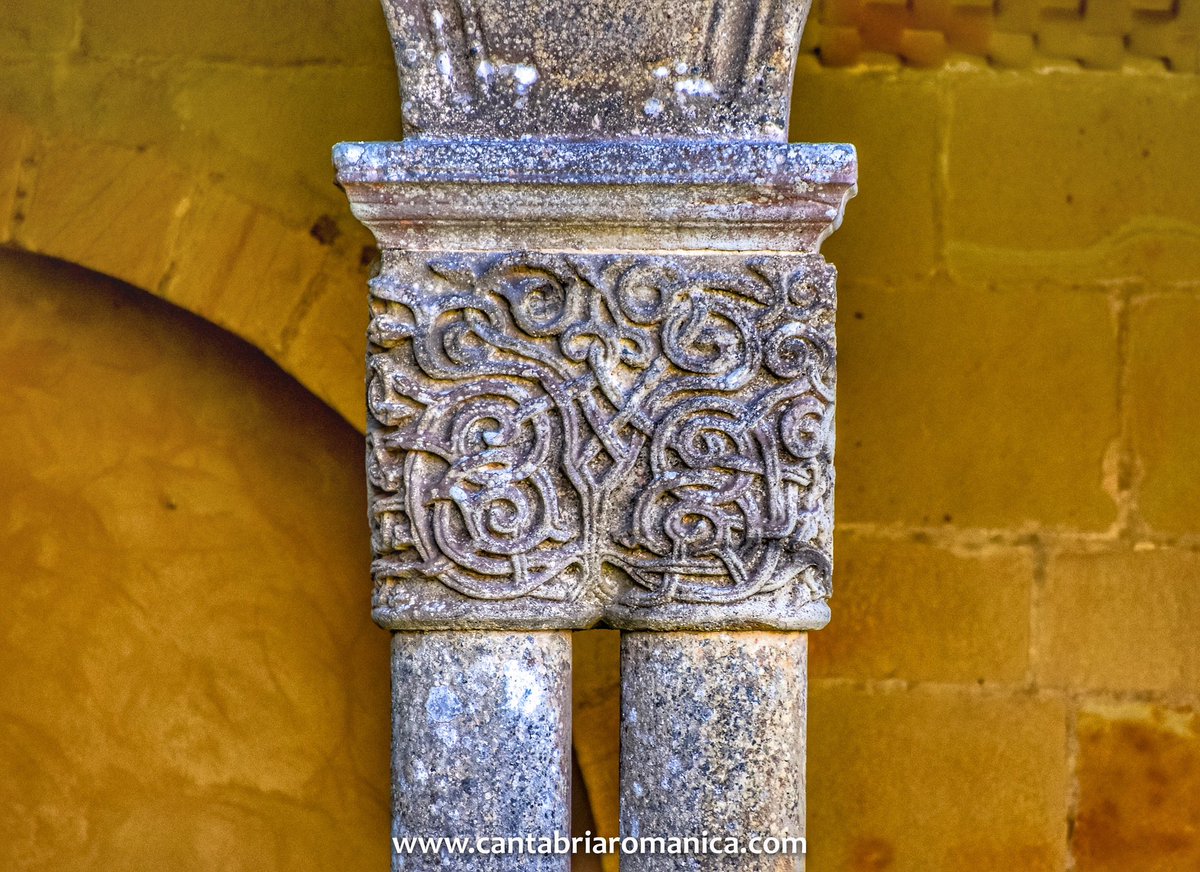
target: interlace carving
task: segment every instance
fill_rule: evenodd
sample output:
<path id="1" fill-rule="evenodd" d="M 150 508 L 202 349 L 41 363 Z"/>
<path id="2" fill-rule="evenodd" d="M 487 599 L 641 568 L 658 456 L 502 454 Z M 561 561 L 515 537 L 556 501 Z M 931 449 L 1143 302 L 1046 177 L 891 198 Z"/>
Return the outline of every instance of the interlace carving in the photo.
<path id="1" fill-rule="evenodd" d="M 730 604 L 787 590 L 788 600 L 806 602 L 828 595 L 832 519 L 835 272 L 818 256 L 494 254 L 394 253 L 373 285 L 369 365 L 369 457 L 376 581 L 381 586 L 430 582 L 473 600 L 595 601 L 624 609 L 649 609 L 668 604 Z"/>

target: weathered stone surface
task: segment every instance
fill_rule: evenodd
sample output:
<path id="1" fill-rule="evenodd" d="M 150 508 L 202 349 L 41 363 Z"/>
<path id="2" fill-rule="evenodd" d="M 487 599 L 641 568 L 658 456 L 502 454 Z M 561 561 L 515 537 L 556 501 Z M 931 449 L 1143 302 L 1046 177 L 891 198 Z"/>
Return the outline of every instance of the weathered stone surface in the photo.
<path id="1" fill-rule="evenodd" d="M 1035 669 L 1038 682 L 1045 686 L 1123 692 L 1155 691 L 1176 696 L 1194 694 L 1200 683 L 1200 554 L 1184 547 L 1092 553 L 1055 552 L 1048 561 L 1035 632 Z"/>
<path id="2" fill-rule="evenodd" d="M 396 633 L 393 638 L 393 837 L 470 837 L 495 838 L 552 838 L 570 833 L 571 642 L 566 632 L 450 632 Z M 568 855 L 506 853 L 485 858 L 473 853 L 397 852 L 393 844 L 393 872 L 493 870 L 497 872 L 566 872 L 570 867 Z"/>
<path id="3" fill-rule="evenodd" d="M 720 0 L 686 4 L 651 3 L 630 0 L 384 0 L 404 95 L 405 136 L 528 136 L 607 137 L 616 136 L 781 139 L 786 135 L 792 72 L 809 0 Z"/>
<path id="4" fill-rule="evenodd" d="M 486 255 L 391 251 L 373 287 L 369 397 L 377 620 L 384 626 L 588 626 L 601 619 L 626 628 L 753 626 L 805 628 L 824 624 L 831 566 L 834 271 L 817 256 L 663 256 L 519 252 Z"/>
<path id="5" fill-rule="evenodd" d="M 430 670 L 402 663 L 430 660 L 435 673 L 480 669 L 505 652 L 507 630 L 585 628 L 601 622 L 628 630 L 811 629 L 826 623 L 831 560 L 835 273 L 817 253 L 855 189 L 855 156 L 851 146 L 784 146 L 792 70 L 807 0 L 722 0 L 686 7 L 621 0 L 385 0 L 404 92 L 406 143 L 342 143 L 333 153 L 340 184 L 383 252 L 380 274 L 372 283 L 368 399 L 376 619 L 396 634 L 396 827 L 409 816 L 442 835 L 474 811 L 478 785 L 427 819 L 404 761 L 429 771 L 534 772 L 526 805 L 566 804 L 546 779 L 553 729 L 533 757 L 493 715 L 501 693 L 493 664 L 474 697 L 482 708 L 464 719 L 470 753 L 434 754 L 403 695 Z M 741 838 L 802 835 L 806 638 L 801 634 L 626 633 L 624 637 L 624 833 L 698 837 L 710 826 Z M 801 869 L 803 856 L 748 856 L 703 867 L 751 870 Z M 696 857 L 634 855 L 625 864 L 634 870 L 699 868 Z"/>
<path id="6" fill-rule="evenodd" d="M 1019 549 L 994 546 L 975 552 L 953 550 L 926 542 L 847 534 L 836 538 L 837 609 L 829 627 L 812 638 L 809 669 L 814 678 L 875 679 L 970 683 L 981 682 L 1021 684 L 1027 672 L 1030 630 L 1028 618 L 1034 575 L 1033 557 Z"/>
<path id="7" fill-rule="evenodd" d="M 1136 303 L 1131 312 L 1129 363 L 1130 391 L 1127 410 L 1133 449 L 1141 478 L 1137 504 L 1144 519 L 1152 529 L 1178 535 L 1200 534 L 1200 516 L 1197 483 L 1200 479 L 1200 445 L 1196 423 L 1200 418 L 1200 356 L 1187 351 L 1195 346 L 1200 315 L 1200 294 L 1193 293 L 1163 294 Z M 1200 276 L 1199 269 L 1191 275 Z"/>
<path id="8" fill-rule="evenodd" d="M 1078 872 L 1172 872 L 1200 868 L 1200 716 L 1195 711 L 1140 704 L 1105 706 L 1092 704 L 1079 714 L 1077 730 L 1079 752 L 1076 768 L 1079 791 L 1072 846 Z"/>
<path id="9" fill-rule="evenodd" d="M 816 680 L 811 688 L 809 813 L 810 865 L 821 872 L 1058 872 L 1067 869 L 1067 710 L 1061 701 L 1027 695 L 985 695 L 966 689 L 923 688 L 882 691 Z"/>
<path id="10" fill-rule="evenodd" d="M 805 868 L 802 851 L 772 854 L 752 853 L 751 838 L 803 837 L 805 830 L 805 736 L 807 635 L 802 633 L 624 633 L 622 639 L 621 836 L 657 838 L 713 836 L 723 850 L 726 836 L 738 839 L 748 850 L 738 855 L 643 853 L 622 855 L 624 872 L 694 872 L 698 870 L 737 870 L 741 872 L 798 872 Z"/>
<path id="11" fill-rule="evenodd" d="M 846 201 L 854 194 L 857 166 L 854 147 L 842 144 L 784 144 L 761 142 L 694 142 L 653 140 L 583 141 L 477 139 L 339 144 L 333 154 L 339 182 L 349 196 L 354 215 L 373 231 L 382 249 L 404 248 L 500 251 L 519 248 L 583 250 L 732 250 L 816 252 L 822 240 L 839 226 Z"/>

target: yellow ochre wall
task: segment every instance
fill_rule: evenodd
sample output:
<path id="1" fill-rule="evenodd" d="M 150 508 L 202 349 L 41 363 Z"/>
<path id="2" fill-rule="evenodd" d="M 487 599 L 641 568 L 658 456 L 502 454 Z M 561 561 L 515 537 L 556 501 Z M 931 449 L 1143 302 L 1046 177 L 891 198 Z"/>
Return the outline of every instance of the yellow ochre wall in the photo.
<path id="1" fill-rule="evenodd" d="M 937 3 L 821 5 L 797 73 L 792 139 L 850 141 L 860 149 L 860 192 L 825 252 L 840 270 L 837 551 L 833 624 L 812 638 L 809 808 L 810 872 L 1182 872 L 1200 868 L 1200 117 L 1199 0 L 1073 3 Z M 386 635 L 369 625 L 361 451 L 364 284 L 374 252 L 331 182 L 327 148 L 336 140 L 398 137 L 399 100 L 381 13 L 374 1 L 8 0 L 0 10 L 0 245 L 79 264 L 73 268 L 23 252 L 0 257 L 0 868 L 20 870 L 386 869 L 387 723 Z M 576 747 L 598 827 L 615 828 L 615 644 L 611 632 L 577 635 Z M 259 348 L 308 393 L 224 330 Z"/>
<path id="2" fill-rule="evenodd" d="M 382 868 L 377 858 L 387 819 L 387 652 L 363 607 L 361 576 L 367 569 L 360 439 L 344 422 L 257 352 L 214 326 L 113 280 L 55 261 L 0 250 L 0 549 L 0 766 L 0 868 L 7 870 L 261 870 Z"/>

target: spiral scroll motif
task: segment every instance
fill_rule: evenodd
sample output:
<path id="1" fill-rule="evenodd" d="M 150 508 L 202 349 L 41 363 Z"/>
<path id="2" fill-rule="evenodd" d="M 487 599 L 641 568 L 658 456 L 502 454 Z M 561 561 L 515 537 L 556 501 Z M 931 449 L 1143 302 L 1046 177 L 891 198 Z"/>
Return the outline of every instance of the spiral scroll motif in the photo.
<path id="1" fill-rule="evenodd" d="M 828 595 L 831 541 L 834 348 L 834 272 L 817 256 L 604 256 L 515 252 L 508 254 L 396 254 L 373 284 L 368 390 L 371 499 L 378 601 L 423 584 L 421 601 L 443 597 L 460 610 L 485 601 L 502 618 L 504 605 L 592 603 L 597 616 L 770 601 L 774 608 L 797 608 Z"/>

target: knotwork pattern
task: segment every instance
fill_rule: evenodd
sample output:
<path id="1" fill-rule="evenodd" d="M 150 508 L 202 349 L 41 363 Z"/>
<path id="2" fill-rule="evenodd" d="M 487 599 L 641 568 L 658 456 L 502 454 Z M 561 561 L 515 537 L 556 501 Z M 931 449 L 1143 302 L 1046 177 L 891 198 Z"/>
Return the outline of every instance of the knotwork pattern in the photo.
<path id="1" fill-rule="evenodd" d="M 774 596 L 805 603 L 828 596 L 832 520 L 835 272 L 817 255 L 640 255 L 390 252 L 372 291 L 369 364 L 369 475 L 377 589 L 427 582 L 457 601 L 591 601 L 628 610 L 683 604 L 721 605 Z"/>

